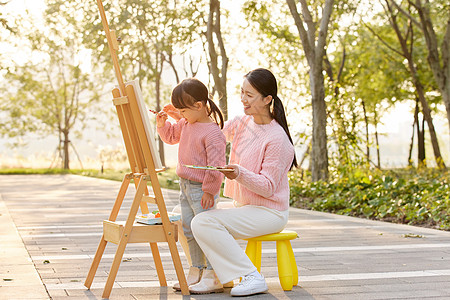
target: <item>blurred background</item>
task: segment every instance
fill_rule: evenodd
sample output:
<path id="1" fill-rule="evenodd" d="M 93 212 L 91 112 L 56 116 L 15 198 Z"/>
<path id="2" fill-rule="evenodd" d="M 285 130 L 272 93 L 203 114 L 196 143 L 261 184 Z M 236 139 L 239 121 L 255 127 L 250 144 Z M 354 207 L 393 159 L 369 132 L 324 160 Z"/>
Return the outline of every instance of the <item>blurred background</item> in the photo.
<path id="1" fill-rule="evenodd" d="M 170 102 L 170 92 L 177 83 L 187 77 L 195 76 L 208 85 L 216 101 L 229 118 L 241 113 L 240 88 L 244 74 L 257 67 L 269 68 L 277 77 L 280 97 L 283 101 L 301 169 L 311 170 L 311 154 L 322 160 L 327 153 L 327 169 L 352 164 L 385 169 L 424 165 L 435 167 L 440 162 L 449 164 L 449 113 L 446 109 L 449 95 L 448 80 L 441 86 L 439 74 L 448 74 L 448 34 L 449 1 L 423 1 L 423 8 L 406 1 L 334 1 L 309 1 L 308 12 L 302 11 L 303 1 L 142 1 L 112 0 L 103 1 L 111 29 L 115 29 L 121 41 L 119 55 L 123 75 L 127 79 L 139 79 L 148 108 L 157 109 Z M 117 84 L 95 1 L 24 0 L 0 0 L 0 158 L 1 168 L 23 168 L 122 169 L 128 167 L 110 90 Z M 165 166 L 175 167 L 177 147 L 158 143 Z M 319 29 L 326 25 L 325 38 L 322 43 L 323 58 L 319 66 L 312 65 L 308 48 L 315 47 L 315 53 L 321 53 Z M 315 102 L 323 102 L 326 125 L 314 124 L 312 113 Z M 323 149 L 312 151 L 313 128 L 326 133 L 326 142 L 320 145 Z M 422 27 L 421 14 L 425 10 L 432 28 Z M 312 96 L 311 89 L 322 86 L 323 96 Z M 314 78 L 311 70 L 318 69 L 323 78 Z M 310 38 L 309 43 L 301 36 L 302 29 Z M 331 15 L 325 23 L 327 9 L 331 9 Z M 289 2 L 298 7 L 295 12 Z M 296 15 L 302 23 L 296 23 Z"/>

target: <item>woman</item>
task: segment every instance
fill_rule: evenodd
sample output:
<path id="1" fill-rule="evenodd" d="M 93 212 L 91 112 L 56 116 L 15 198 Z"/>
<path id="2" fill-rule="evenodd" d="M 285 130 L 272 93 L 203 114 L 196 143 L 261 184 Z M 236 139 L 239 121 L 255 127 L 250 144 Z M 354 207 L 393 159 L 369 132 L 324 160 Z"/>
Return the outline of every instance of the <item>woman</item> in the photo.
<path id="1" fill-rule="evenodd" d="M 265 292 L 269 289 L 264 278 L 257 270 L 236 240 L 278 232 L 284 228 L 288 220 L 289 196 L 288 172 L 296 163 L 294 147 L 288 129 L 283 105 L 277 95 L 277 83 L 273 74 L 268 69 L 255 69 L 244 76 L 241 92 L 241 101 L 244 106 L 244 116 L 240 116 L 226 122 L 223 131 L 227 139 L 231 144 L 230 161 L 226 168 L 232 168 L 234 171 L 221 171 L 226 177 L 224 195 L 234 200 L 234 208 L 210 210 L 197 215 L 193 219 L 191 225 L 195 239 L 209 260 L 220 282 L 214 277 L 204 281 L 203 293 L 216 291 L 218 286 L 242 276 L 241 282 L 230 291 L 231 296 L 242 296 Z"/>

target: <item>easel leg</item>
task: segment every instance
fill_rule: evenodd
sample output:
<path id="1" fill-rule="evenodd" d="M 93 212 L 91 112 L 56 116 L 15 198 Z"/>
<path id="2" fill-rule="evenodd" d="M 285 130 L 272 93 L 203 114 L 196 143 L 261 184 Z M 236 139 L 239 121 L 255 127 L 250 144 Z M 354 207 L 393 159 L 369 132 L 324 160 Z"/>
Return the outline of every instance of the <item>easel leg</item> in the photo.
<path id="1" fill-rule="evenodd" d="M 107 242 L 104 238 L 103 234 L 96 252 L 92 263 L 88 274 L 84 284 L 89 290 L 90 288 L 92 283 L 96 272 L 97 270 L 106 246 Z"/>
<path id="2" fill-rule="evenodd" d="M 107 243 L 103 235 L 101 239 L 93 260 L 84 285 L 85 285 L 89 290 L 91 286 L 103 254 Z M 120 208 L 123 202 L 123 200 L 129 185 L 131 177 L 130 175 L 126 175 L 123 180 L 117 196 L 112 210 L 110 214 L 109 221 L 115 221 L 117 217 Z"/>
<path id="3" fill-rule="evenodd" d="M 173 235 L 169 235 L 167 240 L 171 254 L 178 280 L 180 284 L 181 291 L 183 295 L 188 295 L 190 294 L 185 275 L 182 266 L 175 240 L 173 237 Z"/>
<path id="4" fill-rule="evenodd" d="M 167 282 L 166 280 L 164 271 L 161 259 L 157 245 L 157 243 L 150 243 L 152 254 L 154 261 L 158 277 L 160 284 L 160 286 L 167 286 Z"/>
<path id="5" fill-rule="evenodd" d="M 137 188 L 135 196 L 129 212 L 125 226 L 117 248 L 111 268 L 105 286 L 102 296 L 104 298 L 109 298 L 120 264 L 130 235 L 137 212 L 146 188 L 147 182 L 146 180 L 140 180 L 139 184 Z"/>
<path id="6" fill-rule="evenodd" d="M 177 224 L 178 232 L 178 240 L 181 245 L 186 257 L 189 266 L 193 265 L 192 264 L 192 263 L 189 250 L 189 244 L 188 246 L 187 240 L 184 234 L 181 221 L 176 221 L 175 223 Z"/>
<path id="7" fill-rule="evenodd" d="M 125 239 L 121 239 L 121 240 L 116 251 L 113 262 L 111 266 L 102 296 L 102 298 L 109 298 L 114 282 L 115 279 L 120 265 L 121 260 L 122 260 L 125 248 L 127 243 L 126 238 Z"/>

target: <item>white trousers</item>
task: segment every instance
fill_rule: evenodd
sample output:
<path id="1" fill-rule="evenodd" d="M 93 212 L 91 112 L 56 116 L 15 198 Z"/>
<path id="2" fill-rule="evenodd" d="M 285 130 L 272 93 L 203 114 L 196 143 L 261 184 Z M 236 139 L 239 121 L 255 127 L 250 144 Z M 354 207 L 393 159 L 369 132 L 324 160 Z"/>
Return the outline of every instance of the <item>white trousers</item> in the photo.
<path id="1" fill-rule="evenodd" d="M 211 264 L 221 282 L 226 283 L 255 271 L 255 267 L 236 240 L 254 237 L 267 234 L 279 232 L 286 226 L 288 219 L 289 211 L 280 211 L 261 206 L 246 205 L 246 206 L 227 208 L 220 208 L 206 211 L 199 214 L 194 217 L 191 224 L 191 229 L 198 244 L 201 248 Z"/>

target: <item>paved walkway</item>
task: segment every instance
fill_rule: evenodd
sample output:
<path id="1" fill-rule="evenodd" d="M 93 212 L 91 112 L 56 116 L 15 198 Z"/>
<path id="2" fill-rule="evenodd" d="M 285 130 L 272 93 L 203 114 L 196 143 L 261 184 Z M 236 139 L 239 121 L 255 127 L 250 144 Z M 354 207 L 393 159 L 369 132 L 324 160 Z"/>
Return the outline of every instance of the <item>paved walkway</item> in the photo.
<path id="1" fill-rule="evenodd" d="M 298 209 L 291 209 L 287 228 L 299 232 L 300 238 L 292 242 L 299 271 L 299 286 L 294 287 L 292 291 L 284 292 L 279 285 L 277 274 L 275 244 L 267 243 L 263 245 L 262 273 L 266 276 L 270 292 L 250 298 L 258 299 L 450 299 L 450 232 L 366 220 Z M 0 177 L 0 299 L 100 299 L 116 247 L 114 244 L 108 244 L 91 289 L 87 290 L 83 284 L 102 233 L 102 220 L 107 219 L 120 186 L 119 182 L 69 175 L 11 175 Z M 148 244 L 128 244 L 110 299 L 231 299 L 227 288 L 224 294 L 183 296 L 170 288 L 176 278 L 167 245 L 163 243 L 159 246 L 169 286 L 160 288 Z M 168 210 L 176 206 L 178 193 L 168 190 L 164 192 Z M 126 197 L 119 219 L 125 219 L 134 190 L 133 186 Z M 180 253 L 183 265 L 187 270 L 187 261 L 180 247 Z"/>

